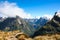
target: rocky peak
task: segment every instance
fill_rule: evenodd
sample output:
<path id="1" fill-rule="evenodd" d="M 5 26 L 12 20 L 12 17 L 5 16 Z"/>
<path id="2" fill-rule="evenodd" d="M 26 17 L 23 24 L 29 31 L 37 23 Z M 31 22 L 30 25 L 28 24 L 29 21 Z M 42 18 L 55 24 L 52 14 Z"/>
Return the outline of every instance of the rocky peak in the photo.
<path id="1" fill-rule="evenodd" d="M 59 17 L 60 17 L 60 11 L 56 11 L 58 12 L 55 12 L 55 15 Z"/>
<path id="2" fill-rule="evenodd" d="M 55 14 L 53 18 L 42 27 L 37 31 L 35 32 L 33 36 L 36 36 L 46 34 L 51 34 L 60 33 L 60 12 L 55 12 Z"/>

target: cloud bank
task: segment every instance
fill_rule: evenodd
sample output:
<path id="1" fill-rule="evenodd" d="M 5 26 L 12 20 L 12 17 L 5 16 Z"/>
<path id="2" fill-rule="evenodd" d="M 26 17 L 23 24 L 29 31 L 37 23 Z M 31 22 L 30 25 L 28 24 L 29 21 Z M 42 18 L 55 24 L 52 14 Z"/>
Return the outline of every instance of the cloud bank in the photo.
<path id="1" fill-rule="evenodd" d="M 17 15 L 23 18 L 38 18 L 39 20 L 40 16 L 34 16 L 36 17 L 31 16 L 31 14 L 24 11 L 24 9 L 23 9 L 16 5 L 18 4 L 14 3 L 10 3 L 7 1 L 3 2 L 0 2 L 0 16 L 2 16 L 7 17 L 5 16 L 10 17 L 15 17 Z M 41 15 L 43 16 L 51 19 L 52 17 L 53 16 L 47 14 L 45 15 Z"/>
<path id="2" fill-rule="evenodd" d="M 18 7 L 16 3 L 10 3 L 7 1 L 3 2 L 0 2 L 0 14 L 2 14 L 9 17 L 15 17 L 17 15 L 23 18 L 32 18 L 32 16 L 28 13 L 24 11 L 24 9 Z"/>

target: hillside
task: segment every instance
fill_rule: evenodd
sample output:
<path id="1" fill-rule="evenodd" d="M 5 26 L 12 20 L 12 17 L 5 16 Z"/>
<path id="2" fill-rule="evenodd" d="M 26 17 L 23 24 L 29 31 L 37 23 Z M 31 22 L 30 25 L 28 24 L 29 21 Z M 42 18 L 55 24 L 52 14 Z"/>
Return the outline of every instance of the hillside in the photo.
<path id="1" fill-rule="evenodd" d="M 30 36 L 31 35 L 33 34 L 34 28 L 30 25 L 29 24 L 29 23 L 24 20 L 22 19 L 24 18 L 21 18 L 18 16 L 14 17 L 9 17 L 4 20 L 5 21 L 0 22 L 0 30 L 4 31 L 8 31 L 6 32 L 16 30 L 20 30 L 26 34 Z"/>
<path id="2" fill-rule="evenodd" d="M 36 36 L 46 34 L 53 34 L 60 33 L 60 18 L 58 14 L 57 16 L 58 12 L 55 12 L 55 14 L 51 21 L 48 22 L 42 27 L 37 31 L 35 32 L 33 36 L 35 37 Z"/>

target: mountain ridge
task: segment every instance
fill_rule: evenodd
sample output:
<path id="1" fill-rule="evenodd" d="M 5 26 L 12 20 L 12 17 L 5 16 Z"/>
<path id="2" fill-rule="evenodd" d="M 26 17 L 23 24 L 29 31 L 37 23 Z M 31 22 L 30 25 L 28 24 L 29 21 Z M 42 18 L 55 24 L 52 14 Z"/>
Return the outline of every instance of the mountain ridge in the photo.
<path id="1" fill-rule="evenodd" d="M 10 17 L 6 18 L 4 21 L 0 22 L 0 30 L 4 31 L 8 31 L 19 30 L 30 36 L 31 35 L 33 34 L 34 28 L 30 25 L 29 24 L 28 22 L 27 22 L 23 19 L 18 16 L 12 18 Z M 32 31 L 32 29 L 33 29 L 33 30 Z"/>
<path id="2" fill-rule="evenodd" d="M 49 34 L 51 34 L 60 33 L 60 17 L 57 15 L 55 15 L 59 12 L 55 12 L 55 14 L 53 18 L 42 27 L 37 31 L 34 33 L 33 37 L 40 35 Z"/>

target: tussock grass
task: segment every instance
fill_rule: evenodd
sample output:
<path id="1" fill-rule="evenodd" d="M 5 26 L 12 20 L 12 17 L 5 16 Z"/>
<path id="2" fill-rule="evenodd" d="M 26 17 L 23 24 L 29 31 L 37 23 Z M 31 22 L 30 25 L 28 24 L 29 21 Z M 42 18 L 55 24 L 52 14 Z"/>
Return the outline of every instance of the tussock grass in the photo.
<path id="1" fill-rule="evenodd" d="M 5 31 L 0 31 L 0 40 L 60 40 L 60 34 L 53 34 L 41 35 L 37 36 L 33 38 L 31 38 L 27 35 L 22 32 L 18 31 L 20 30 L 15 30 L 15 31 L 3 32 Z"/>
<path id="2" fill-rule="evenodd" d="M 60 34 L 53 34 L 51 35 L 47 34 L 49 35 L 38 36 L 34 37 L 34 40 L 60 40 Z"/>

